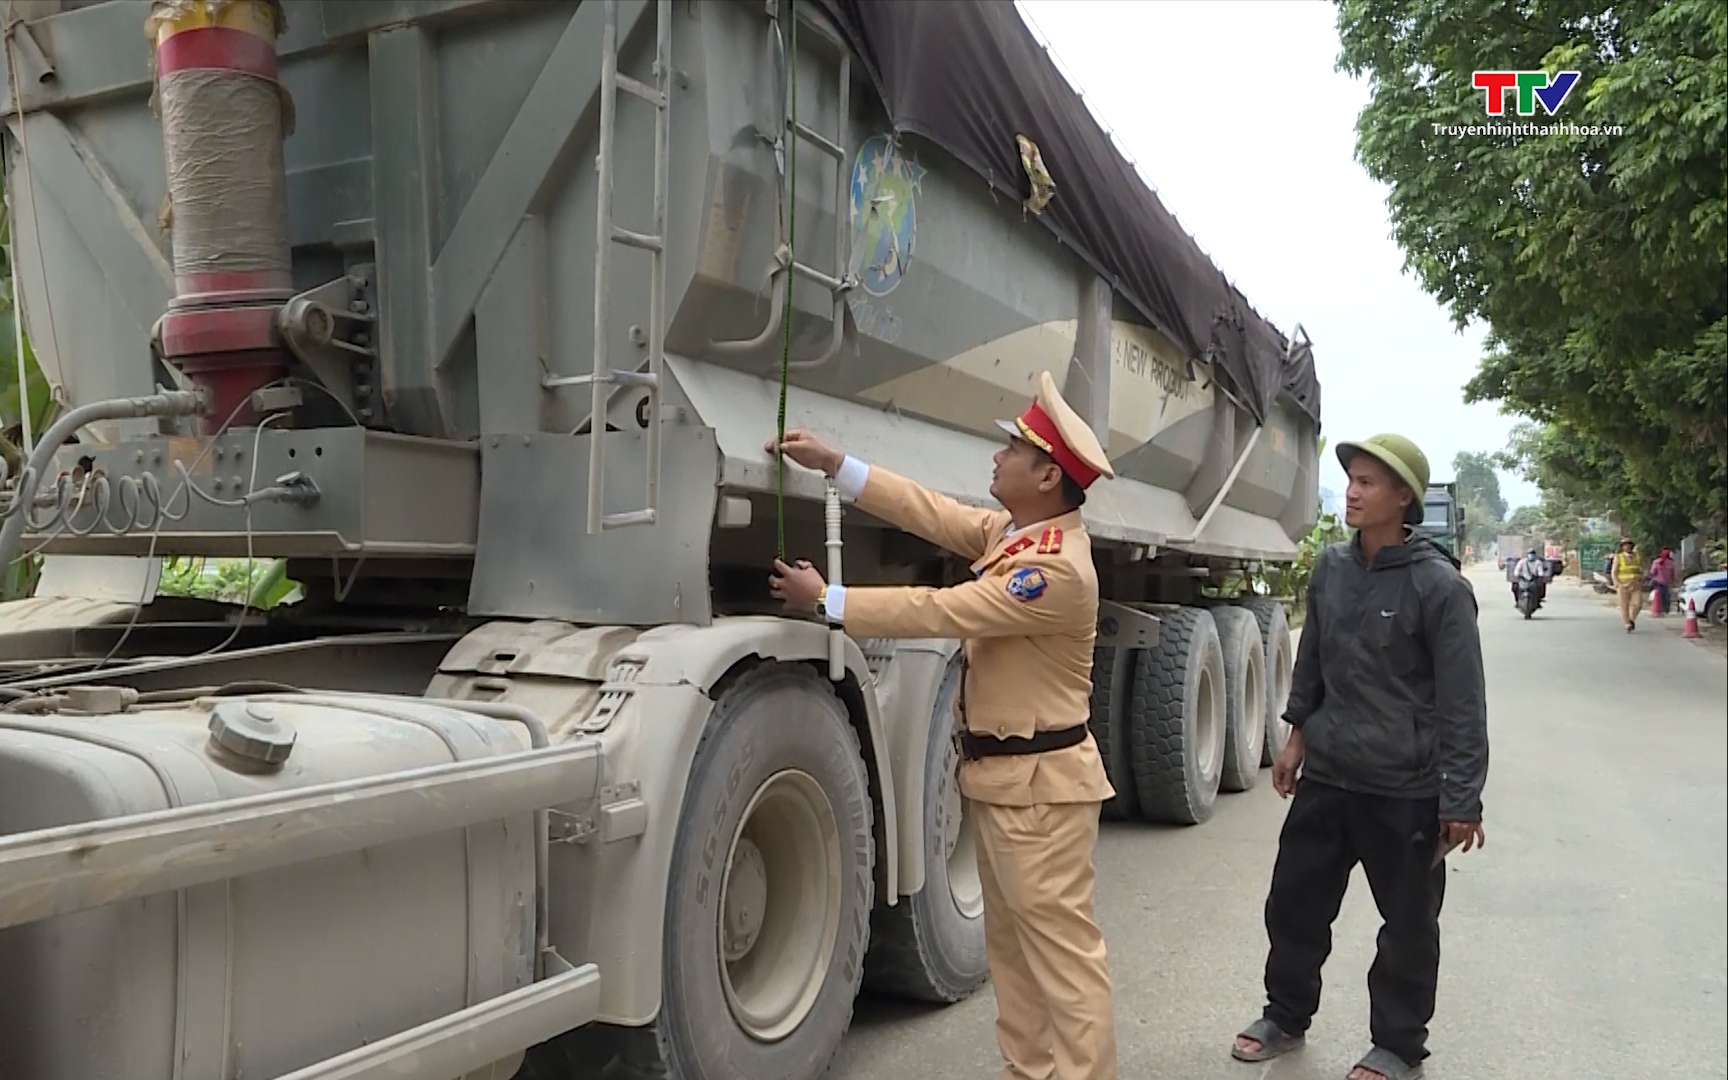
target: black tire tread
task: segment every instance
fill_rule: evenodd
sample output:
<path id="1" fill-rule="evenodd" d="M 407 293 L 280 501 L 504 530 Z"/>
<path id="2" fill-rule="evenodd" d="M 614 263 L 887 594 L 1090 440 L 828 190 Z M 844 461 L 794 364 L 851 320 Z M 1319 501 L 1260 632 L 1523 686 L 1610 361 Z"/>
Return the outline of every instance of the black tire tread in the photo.
<path id="1" fill-rule="evenodd" d="M 1161 613 L 1160 643 L 1144 651 L 1136 668 L 1130 705 L 1132 762 L 1138 805 L 1147 821 L 1197 825 L 1210 818 L 1215 801 L 1190 799 L 1186 779 L 1187 748 L 1184 744 L 1185 681 L 1189 654 L 1209 634 L 1215 637 L 1217 630 L 1208 610 L 1186 606 Z"/>
<path id="2" fill-rule="evenodd" d="M 870 950 L 866 955 L 863 988 L 873 994 L 916 1002 L 939 1005 L 954 1004 L 966 999 L 986 980 L 982 979 L 962 990 L 938 984 L 929 974 L 931 963 L 926 942 L 919 925 L 909 912 L 909 898 L 903 897 L 893 908 L 878 904 L 872 913 Z"/>
<path id="3" fill-rule="evenodd" d="M 863 988 L 874 994 L 918 1002 L 943 1005 L 956 1003 L 970 996 L 988 977 L 982 978 L 965 987 L 944 985 L 932 976 L 932 958 L 923 927 L 913 913 L 912 897 L 903 897 L 892 907 L 879 903 L 872 909 L 870 939 L 864 962 Z M 953 703 L 948 683 L 959 679 L 961 668 L 956 658 L 939 689 L 933 706 L 940 708 L 943 702 Z M 931 738 L 938 738 L 933 716 Z"/>
<path id="4" fill-rule="evenodd" d="M 1134 778 L 1131 770 L 1121 767 L 1131 759 L 1131 748 L 1119 745 L 1123 740 L 1132 743 L 1127 731 L 1126 714 L 1131 693 L 1118 694 L 1118 679 L 1123 690 L 1130 687 L 1138 650 L 1114 647 L 1099 647 L 1094 650 L 1088 726 L 1094 738 L 1109 781 L 1117 793 L 1115 798 L 1102 803 L 1100 814 L 1104 820 L 1133 820 L 1139 817 Z M 1118 664 L 1127 667 L 1125 671 L 1117 671 Z"/>
<path id="5" fill-rule="evenodd" d="M 1286 638 L 1291 636 L 1285 603 L 1281 601 L 1262 597 L 1253 597 L 1240 600 L 1240 606 L 1253 613 L 1258 621 L 1265 648 L 1266 662 L 1266 678 L 1269 708 L 1262 753 L 1262 767 L 1270 767 L 1283 744 L 1276 730 L 1275 718 L 1270 709 L 1279 675 L 1274 636 L 1276 622 L 1284 621 Z M 1292 647 L 1292 664 L 1294 658 Z"/>
<path id="6" fill-rule="evenodd" d="M 863 989 L 878 995 L 935 1004 L 952 1004 L 967 995 L 951 996 L 929 976 L 929 954 L 917 921 L 910 916 L 908 898 L 902 897 L 894 907 L 879 905 L 872 911 L 870 948 L 866 956 Z"/>
<path id="7" fill-rule="evenodd" d="M 1220 791 L 1239 794 L 1255 787 L 1264 754 L 1267 704 L 1264 696 L 1268 666 L 1265 656 L 1265 637 L 1254 614 L 1243 607 L 1229 605 L 1211 609 L 1222 649 L 1226 674 L 1226 750 L 1221 772 Z M 1247 689 L 1239 684 L 1231 657 L 1240 650 L 1250 647 L 1259 651 L 1262 683 L 1262 699 L 1251 706 L 1258 715 L 1252 719 L 1260 725 L 1260 744 L 1249 763 L 1240 763 L 1242 731 L 1239 721 L 1250 704 L 1240 698 Z"/>

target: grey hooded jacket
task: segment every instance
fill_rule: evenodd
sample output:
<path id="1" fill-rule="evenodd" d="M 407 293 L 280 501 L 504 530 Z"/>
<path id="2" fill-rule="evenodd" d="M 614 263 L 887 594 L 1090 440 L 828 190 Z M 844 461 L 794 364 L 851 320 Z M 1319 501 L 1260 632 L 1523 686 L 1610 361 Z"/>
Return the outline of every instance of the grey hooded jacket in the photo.
<path id="1" fill-rule="evenodd" d="M 1315 561 L 1285 719 L 1303 733 L 1303 777 L 1343 789 L 1393 797 L 1438 797 L 1441 820 L 1479 821 L 1489 759 L 1483 663 L 1474 593 L 1452 556 L 1430 541 L 1412 536 L 1403 544 L 1382 548 L 1369 566 L 1357 539 L 1329 546 Z"/>

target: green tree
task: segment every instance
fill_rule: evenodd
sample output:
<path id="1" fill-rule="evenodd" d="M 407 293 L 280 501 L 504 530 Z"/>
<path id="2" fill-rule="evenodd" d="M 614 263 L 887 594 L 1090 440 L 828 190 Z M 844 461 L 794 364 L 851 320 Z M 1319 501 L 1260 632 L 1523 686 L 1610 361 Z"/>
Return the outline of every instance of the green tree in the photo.
<path id="1" fill-rule="evenodd" d="M 4 454 L 6 465 L 14 476 L 23 463 L 20 445 L 25 412 L 28 408 L 32 432 L 40 432 L 51 421 L 53 409 L 49 385 L 43 375 L 27 335 L 18 334 L 16 323 L 18 317 L 12 271 L 9 258 L 10 244 L 9 216 L 4 203 L 0 203 L 0 453 Z M 19 379 L 18 347 L 22 339 L 24 380 Z"/>
<path id="2" fill-rule="evenodd" d="M 1507 533 L 1513 535 L 1534 535 L 1543 532 L 1544 517 L 1540 507 L 1526 505 L 1520 507 L 1512 513 L 1505 523 L 1504 527 Z"/>
<path id="3" fill-rule="evenodd" d="M 1485 551 L 1501 530 L 1501 523 L 1507 513 L 1507 504 L 1500 490 L 1494 454 L 1461 452 L 1454 456 L 1452 464 L 1458 499 L 1466 514 L 1465 541 L 1478 551 Z"/>
<path id="4" fill-rule="evenodd" d="M 1569 422 L 1558 421 L 1546 424 L 1524 423 L 1514 428 L 1507 450 L 1497 457 L 1502 466 L 1518 470 L 1543 492 L 1540 507 L 1546 521 L 1558 530 L 1577 535 L 1587 517 L 1612 517 L 1642 545 L 1673 546 L 1700 526 L 1714 533 L 1721 532 L 1720 513 L 1696 515 L 1694 501 L 1678 485 L 1642 485 L 1627 455 L 1579 434 Z"/>
<path id="5" fill-rule="evenodd" d="M 48 386 L 26 335 L 20 334 L 15 320 L 20 317 L 15 300 L 13 273 L 9 257 L 10 223 L 5 204 L 0 201 L 0 461 L 6 476 L 17 477 L 23 466 L 22 433 L 27 409 L 32 433 L 40 433 L 53 418 L 53 404 Z M 0 602 L 30 596 L 40 573 L 40 558 L 25 556 L 0 569 Z M 19 344 L 23 349 L 23 377 L 20 381 Z"/>
<path id="6" fill-rule="evenodd" d="M 1507 512 L 1507 504 L 1501 492 L 1493 454 L 1483 453 L 1459 452 L 1453 459 L 1454 478 L 1457 485 L 1459 501 L 1485 512 L 1495 522 L 1503 520 Z"/>
<path id="7" fill-rule="evenodd" d="M 1371 176 L 1389 185 L 1388 209 L 1408 266 L 1461 326 L 1478 319 L 1489 327 L 1487 356 L 1465 390 L 1468 401 L 1497 400 L 1541 426 L 1536 455 L 1522 458 L 1546 493 L 1553 483 L 1562 501 L 1602 503 L 1637 532 L 1652 538 L 1723 520 L 1728 489 L 1728 112 L 1728 7 L 1719 0 L 1525 0 L 1339 0 L 1343 70 L 1370 80 L 1372 98 L 1358 122 L 1358 156 Z M 1507 115 L 1492 122 L 1568 123 L 1556 133 L 1459 135 L 1443 127 L 1490 123 L 1472 76 L 1477 69 L 1575 71 L 1584 73 L 1557 117 Z"/>

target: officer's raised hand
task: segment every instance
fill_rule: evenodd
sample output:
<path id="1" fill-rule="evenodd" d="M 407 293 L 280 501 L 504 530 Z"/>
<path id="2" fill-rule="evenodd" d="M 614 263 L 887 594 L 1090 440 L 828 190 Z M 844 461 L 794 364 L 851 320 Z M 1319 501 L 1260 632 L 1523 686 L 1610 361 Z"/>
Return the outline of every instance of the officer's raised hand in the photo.
<path id="1" fill-rule="evenodd" d="M 775 574 L 769 578 L 769 590 L 774 597 L 783 601 L 788 610 L 803 612 L 814 611 L 820 592 L 826 583 L 820 573 L 806 560 L 796 560 L 796 566 L 790 566 L 778 558 L 774 562 Z"/>
<path id="2" fill-rule="evenodd" d="M 797 464 L 820 472 L 831 477 L 837 473 L 844 460 L 844 454 L 839 450 L 828 445 L 806 429 L 791 429 L 785 432 L 784 440 L 777 443 L 771 438 L 765 445 L 765 452 L 771 455 L 778 451 Z"/>

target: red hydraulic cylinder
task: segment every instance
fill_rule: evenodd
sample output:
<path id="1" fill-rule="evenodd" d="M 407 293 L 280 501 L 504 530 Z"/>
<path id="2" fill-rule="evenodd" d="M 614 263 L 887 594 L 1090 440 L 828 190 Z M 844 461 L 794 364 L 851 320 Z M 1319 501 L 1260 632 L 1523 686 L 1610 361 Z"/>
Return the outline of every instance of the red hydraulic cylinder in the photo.
<path id="1" fill-rule="evenodd" d="M 153 0 L 146 26 L 154 48 L 157 102 L 162 124 L 176 293 L 154 331 L 159 354 L 211 395 L 212 405 L 200 421 L 206 435 L 230 421 L 243 425 L 256 421 L 245 401 L 253 391 L 287 374 L 290 356 L 275 325 L 277 310 L 293 295 L 283 143 L 290 114 L 278 78 L 275 40 L 282 28 L 280 4 L 266 0 Z"/>

